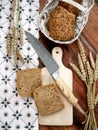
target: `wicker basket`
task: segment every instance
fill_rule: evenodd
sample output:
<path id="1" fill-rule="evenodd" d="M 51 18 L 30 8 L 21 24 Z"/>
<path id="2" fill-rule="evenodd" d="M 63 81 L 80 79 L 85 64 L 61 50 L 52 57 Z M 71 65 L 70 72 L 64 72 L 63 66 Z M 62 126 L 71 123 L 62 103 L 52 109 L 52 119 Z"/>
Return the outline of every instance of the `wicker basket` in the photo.
<path id="1" fill-rule="evenodd" d="M 75 27 L 74 34 L 74 38 L 70 39 L 72 40 L 66 41 L 61 41 L 52 39 L 49 35 L 49 33 L 46 27 L 46 23 L 50 15 L 50 12 L 58 5 L 59 1 L 59 0 L 50 0 L 45 6 L 41 12 L 39 18 L 39 27 L 41 31 L 47 38 L 56 43 L 63 44 L 70 44 L 74 42 L 76 40 L 77 40 L 85 26 L 88 21 L 88 19 L 90 11 L 92 8 L 94 4 L 94 0 L 83 0 L 82 4 L 81 5 L 72 0 L 61 0 L 62 1 L 70 4 L 76 7 L 80 10 L 79 16 L 77 17 Z"/>

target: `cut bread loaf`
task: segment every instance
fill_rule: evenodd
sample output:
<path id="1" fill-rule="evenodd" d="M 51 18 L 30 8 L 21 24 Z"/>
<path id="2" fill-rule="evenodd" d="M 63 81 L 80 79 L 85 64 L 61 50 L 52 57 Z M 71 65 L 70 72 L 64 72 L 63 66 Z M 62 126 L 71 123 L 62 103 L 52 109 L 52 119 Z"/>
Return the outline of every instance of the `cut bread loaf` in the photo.
<path id="1" fill-rule="evenodd" d="M 32 68 L 34 69 L 29 69 L 21 70 L 16 72 L 16 84 L 19 95 L 23 97 L 31 97 L 32 96 L 32 92 L 34 92 L 35 88 L 36 88 L 41 85 L 41 69 L 37 68 Z"/>
<path id="2" fill-rule="evenodd" d="M 64 108 L 64 105 L 61 99 L 59 93 L 60 95 L 60 93 L 56 85 L 54 84 L 50 84 L 48 85 L 44 85 L 35 89 L 34 94 L 34 99 L 37 106 L 38 110 L 41 115 L 45 115 L 53 113 L 60 110 Z"/>

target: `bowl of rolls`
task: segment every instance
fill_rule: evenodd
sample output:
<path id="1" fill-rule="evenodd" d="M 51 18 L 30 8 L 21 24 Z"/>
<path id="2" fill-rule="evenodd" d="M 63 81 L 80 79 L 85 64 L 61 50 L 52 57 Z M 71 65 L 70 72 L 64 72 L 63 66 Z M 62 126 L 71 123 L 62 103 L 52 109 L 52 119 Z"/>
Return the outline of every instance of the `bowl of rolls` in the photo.
<path id="1" fill-rule="evenodd" d="M 50 40 L 56 43 L 63 44 L 70 44 L 77 40 L 84 28 L 88 21 L 89 15 L 92 8 L 94 4 L 94 1 L 92 0 L 50 0 L 45 6 L 40 13 L 39 18 L 39 27 L 42 33 Z"/>

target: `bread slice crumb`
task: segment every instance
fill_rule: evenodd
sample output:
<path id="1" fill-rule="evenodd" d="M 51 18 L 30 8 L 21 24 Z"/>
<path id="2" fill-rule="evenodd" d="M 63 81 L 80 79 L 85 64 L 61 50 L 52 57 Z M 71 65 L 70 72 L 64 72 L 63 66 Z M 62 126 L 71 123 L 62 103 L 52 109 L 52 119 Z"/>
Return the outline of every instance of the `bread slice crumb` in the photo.
<path id="1" fill-rule="evenodd" d="M 34 91 L 37 87 L 41 85 L 41 69 L 37 68 L 34 68 L 30 69 L 20 70 L 16 72 L 16 85 L 19 95 L 23 97 L 29 97 L 33 96 L 32 93 L 33 91 L 34 93 Z"/>
<path id="2" fill-rule="evenodd" d="M 64 105 L 59 94 L 60 94 L 59 90 L 55 84 L 50 84 L 48 85 L 44 85 L 40 87 L 35 89 L 34 94 L 34 99 L 37 106 L 38 110 L 41 115 L 45 115 L 53 113 L 58 111 L 64 108 Z"/>

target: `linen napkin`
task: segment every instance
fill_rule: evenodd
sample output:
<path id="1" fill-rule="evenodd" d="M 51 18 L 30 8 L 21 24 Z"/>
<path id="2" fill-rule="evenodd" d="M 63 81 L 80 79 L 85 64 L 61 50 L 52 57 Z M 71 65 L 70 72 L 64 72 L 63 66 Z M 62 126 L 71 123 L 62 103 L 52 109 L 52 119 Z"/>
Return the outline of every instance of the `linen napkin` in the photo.
<path id="1" fill-rule="evenodd" d="M 15 83 L 16 77 L 16 71 L 19 70 L 27 68 L 35 68 L 37 67 L 39 63 L 38 61 L 38 57 L 35 51 L 30 45 L 27 40 L 24 33 L 24 45 L 19 47 L 19 51 L 23 57 L 25 62 L 22 64 L 20 64 L 16 67 L 14 64 L 13 56 L 9 58 L 6 53 L 6 36 L 8 32 L 10 24 L 11 14 L 11 5 L 13 0 L 0 0 L 0 130 L 37 130 L 39 129 L 38 122 L 38 114 L 37 109 L 35 105 L 34 100 L 31 98 L 23 98 L 19 96 L 16 87 L 16 81 Z M 39 38 L 38 20 L 39 14 L 39 0 L 20 0 L 20 8 L 22 20 L 21 23 L 24 30 L 28 31 L 34 35 L 35 37 Z"/>

